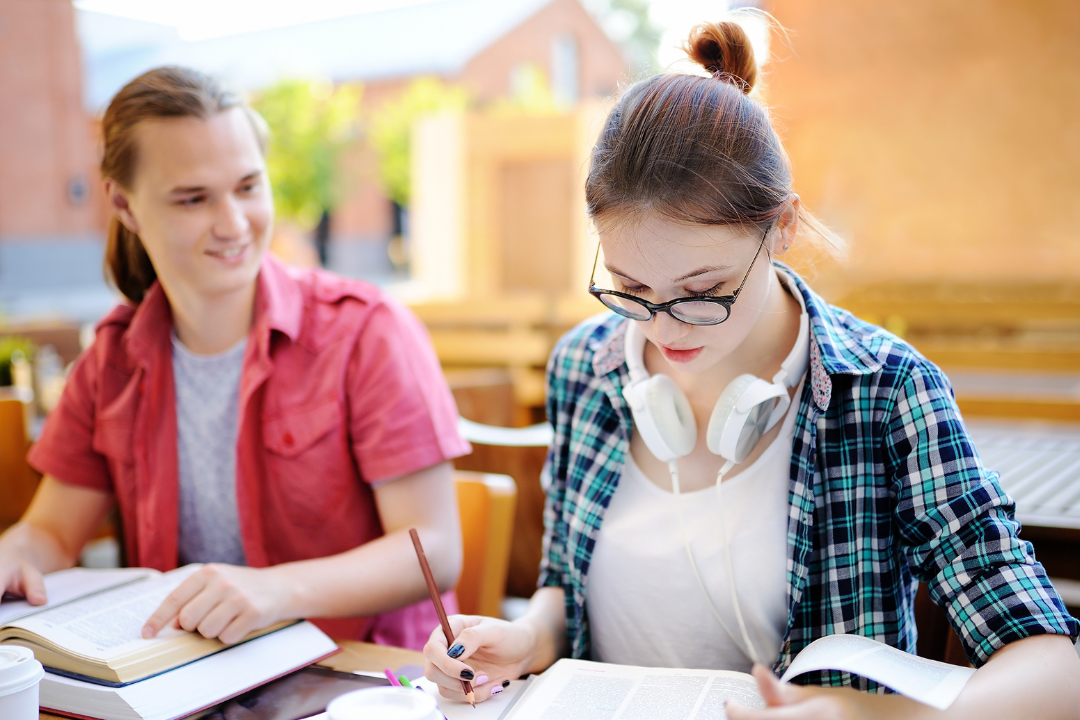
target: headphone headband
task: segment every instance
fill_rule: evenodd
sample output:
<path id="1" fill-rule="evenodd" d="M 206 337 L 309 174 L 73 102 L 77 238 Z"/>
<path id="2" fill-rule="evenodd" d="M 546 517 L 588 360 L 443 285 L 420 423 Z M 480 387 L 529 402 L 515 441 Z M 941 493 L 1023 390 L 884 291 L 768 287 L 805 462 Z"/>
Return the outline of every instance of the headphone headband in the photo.
<path id="1" fill-rule="evenodd" d="M 809 320 L 805 301 L 792 276 L 783 269 L 774 266 L 789 294 L 799 303 L 800 307 L 799 331 L 795 344 L 787 357 L 781 364 L 781 369 L 772 377 L 772 382 L 789 388 L 795 387 L 805 374 L 809 364 Z"/>

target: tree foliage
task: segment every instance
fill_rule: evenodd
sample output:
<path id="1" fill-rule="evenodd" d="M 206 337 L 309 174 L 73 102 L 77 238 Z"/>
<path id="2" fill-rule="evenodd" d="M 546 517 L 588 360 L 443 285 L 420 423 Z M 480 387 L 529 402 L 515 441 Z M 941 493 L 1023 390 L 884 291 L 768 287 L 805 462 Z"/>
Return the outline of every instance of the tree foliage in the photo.
<path id="1" fill-rule="evenodd" d="M 345 189 L 340 166 L 341 156 L 357 137 L 357 120 L 360 106 L 361 88 L 355 85 L 331 86 L 327 84 L 297 80 L 284 80 L 273 85 L 252 97 L 252 105 L 268 123 L 271 133 L 267 164 L 278 216 L 295 221 L 304 227 L 314 227 L 324 210 L 333 211 Z"/>
<path id="2" fill-rule="evenodd" d="M 468 94 L 460 87 L 447 84 L 435 77 L 420 77 L 413 81 L 398 98 L 387 102 L 371 118 L 368 130 L 368 139 L 380 158 L 379 169 L 380 179 L 384 190 L 390 199 L 402 206 L 408 206 L 410 191 L 410 159 L 411 129 L 414 122 L 424 116 L 447 112 L 463 112 L 468 105 Z"/>
<path id="3" fill-rule="evenodd" d="M 585 0 L 585 6 L 598 20 L 605 31 L 623 50 L 631 66 L 631 73 L 636 76 L 655 73 L 659 68 L 658 52 L 662 34 L 661 29 L 654 25 L 649 15 L 649 0 Z"/>

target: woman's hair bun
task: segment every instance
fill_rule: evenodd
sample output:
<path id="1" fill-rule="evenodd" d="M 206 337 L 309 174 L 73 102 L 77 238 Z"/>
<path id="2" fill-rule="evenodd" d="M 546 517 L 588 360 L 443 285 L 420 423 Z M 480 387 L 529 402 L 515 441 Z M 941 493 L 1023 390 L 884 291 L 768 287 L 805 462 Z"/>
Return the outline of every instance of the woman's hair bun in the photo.
<path id="1" fill-rule="evenodd" d="M 757 80 L 758 71 L 751 42 L 744 28 L 734 21 L 721 21 L 716 23 L 704 22 L 693 28 L 683 49 L 693 61 L 701 65 L 716 78 L 731 83 L 747 94 L 752 90 Z"/>

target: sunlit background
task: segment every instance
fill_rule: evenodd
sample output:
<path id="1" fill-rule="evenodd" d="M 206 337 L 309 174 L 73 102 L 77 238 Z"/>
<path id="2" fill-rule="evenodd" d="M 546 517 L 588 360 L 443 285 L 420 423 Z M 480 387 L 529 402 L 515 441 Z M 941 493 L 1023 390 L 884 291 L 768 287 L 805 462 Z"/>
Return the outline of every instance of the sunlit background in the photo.
<path id="1" fill-rule="evenodd" d="M 0 385 L 18 385 L 40 419 L 63 387 L 63 369 L 92 337 L 92 324 L 118 300 L 101 275 L 105 215 L 97 170 L 97 120 L 112 94 L 138 73 L 162 64 L 182 64 L 218 74 L 246 94 L 274 131 L 269 161 L 278 218 L 272 250 L 285 261 L 375 282 L 411 305 L 428 326 L 464 416 L 498 425 L 519 425 L 543 419 L 543 364 L 559 334 L 601 308 L 584 292 L 596 242 L 584 215 L 583 178 L 597 127 L 621 90 L 637 79 L 665 70 L 690 71 L 678 49 L 692 24 L 722 17 L 729 4 L 720 1 L 622 0 L 0 0 Z M 1068 0 L 1041 2 L 938 0 L 863 2 L 778 0 L 739 4 L 766 72 L 759 96 L 769 107 L 793 162 L 796 188 L 809 209 L 848 241 L 847 257 L 837 259 L 797 247 L 788 259 L 826 298 L 902 336 L 947 370 L 969 421 L 1038 422 L 1055 464 L 1057 526 L 1080 528 L 1080 453 L 1074 441 L 1080 422 L 1080 4 Z M 536 560 L 523 549 L 514 591 L 526 595 Z M 768 10 L 787 31 L 770 31 L 752 9 Z M 520 532 L 539 533 L 539 515 L 518 517 Z M 540 495 L 519 481 L 525 507 Z"/>

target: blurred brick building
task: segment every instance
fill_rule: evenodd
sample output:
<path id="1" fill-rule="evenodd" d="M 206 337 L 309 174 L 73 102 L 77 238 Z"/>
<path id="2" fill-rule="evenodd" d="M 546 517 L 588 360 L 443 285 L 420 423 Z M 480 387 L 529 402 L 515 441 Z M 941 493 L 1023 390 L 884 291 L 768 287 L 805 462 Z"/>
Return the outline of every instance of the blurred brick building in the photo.
<path id="1" fill-rule="evenodd" d="M 168 63 L 184 64 L 218 74 L 243 90 L 257 89 L 284 77 L 308 77 L 364 84 L 361 112 L 368 117 L 420 76 L 431 75 L 466 86 L 481 104 L 510 94 L 523 66 L 540 68 L 566 106 L 613 93 L 629 73 L 624 56 L 577 0 L 437 0 L 368 13 L 203 40 L 186 40 L 174 27 L 74 9 L 69 0 L 0 0 L 0 94 L 4 110 L 0 115 L 0 311 L 15 315 L 51 310 L 91 321 L 112 302 L 100 273 L 105 215 L 100 200 L 94 120 L 114 93 L 128 80 L 149 68 Z M 385 247 L 395 228 L 395 209 L 379 188 L 376 157 L 363 144 L 349 158 L 350 192 L 333 218 L 330 268 L 352 275 L 380 275 L 391 271 Z"/>
<path id="2" fill-rule="evenodd" d="M 112 301 L 100 274 L 103 215 L 98 195 L 94 130 L 90 116 L 83 110 L 81 65 L 74 24 L 74 13 L 70 0 L 0 0 L 0 137 L 0 312 L 21 313 L 46 308 L 79 316 L 101 314 Z M 54 287 L 65 287 L 63 298 L 52 297 Z"/>

